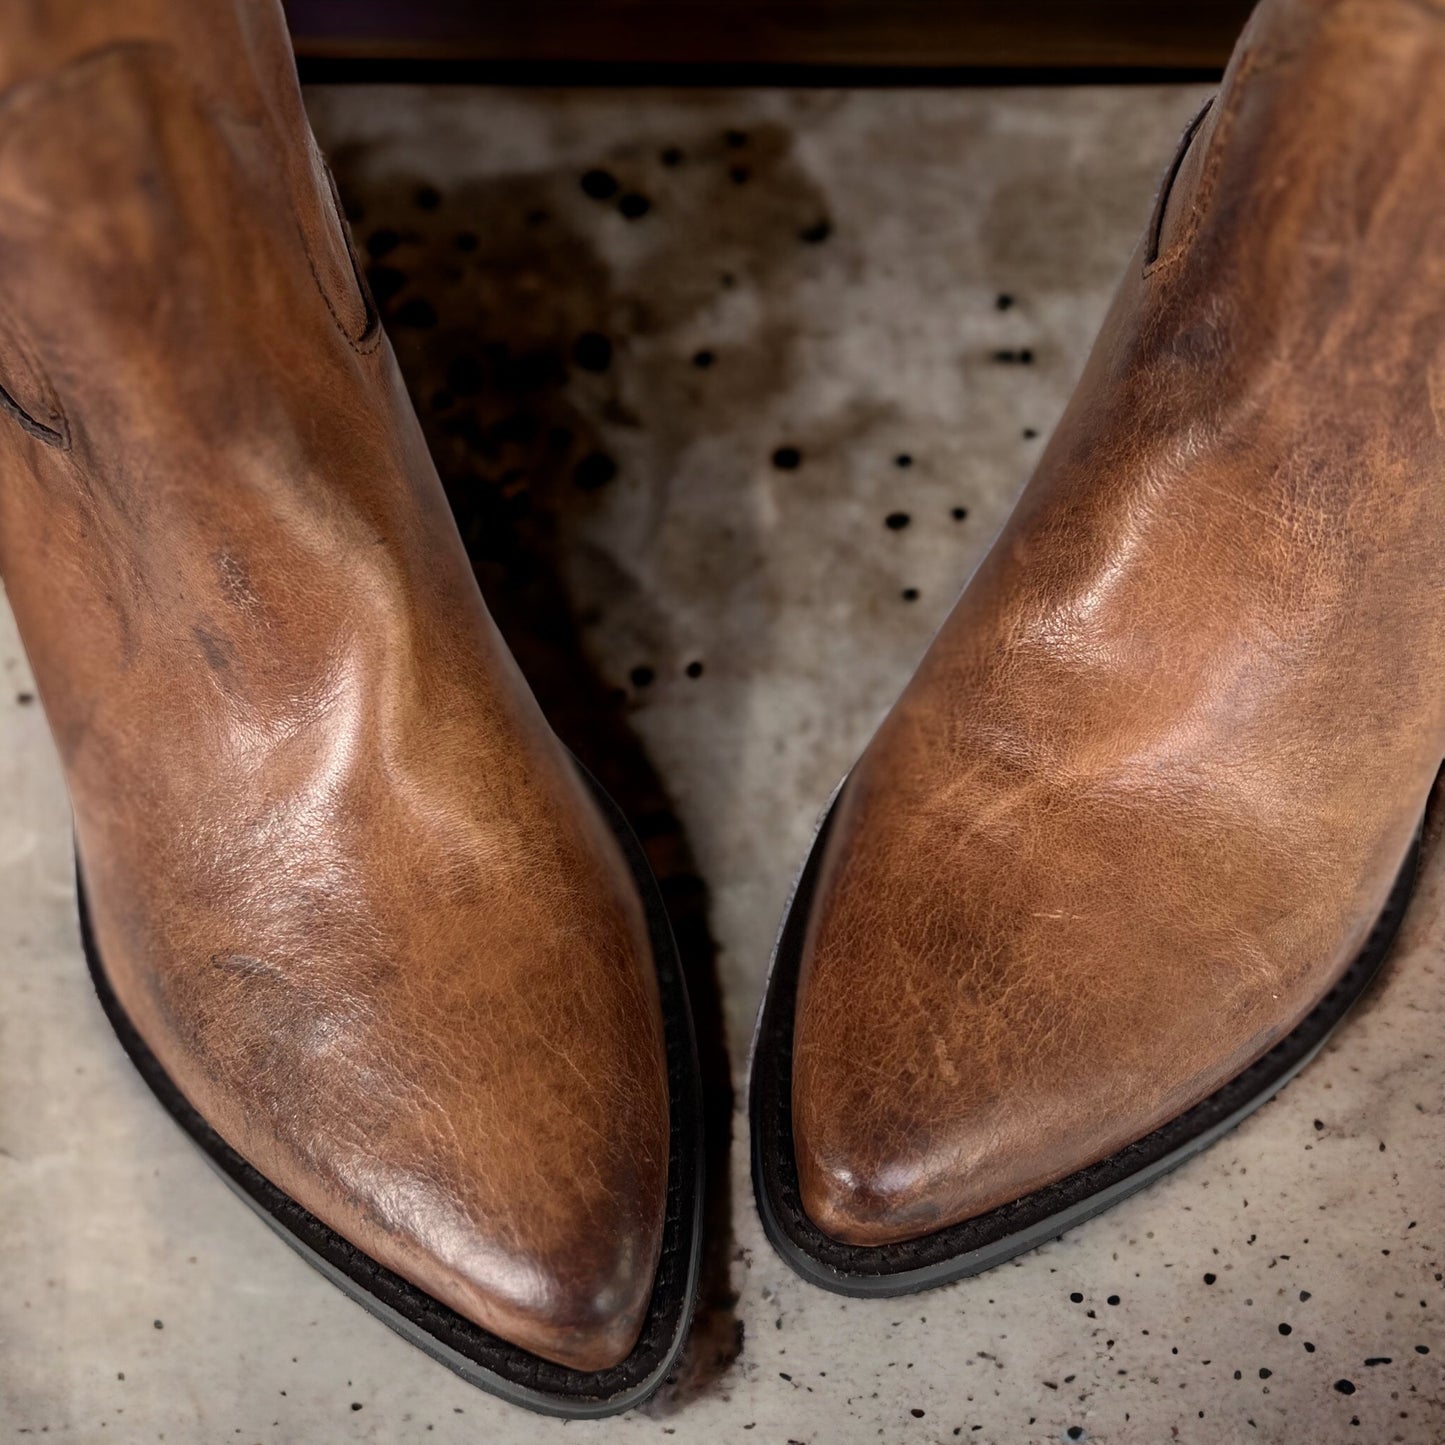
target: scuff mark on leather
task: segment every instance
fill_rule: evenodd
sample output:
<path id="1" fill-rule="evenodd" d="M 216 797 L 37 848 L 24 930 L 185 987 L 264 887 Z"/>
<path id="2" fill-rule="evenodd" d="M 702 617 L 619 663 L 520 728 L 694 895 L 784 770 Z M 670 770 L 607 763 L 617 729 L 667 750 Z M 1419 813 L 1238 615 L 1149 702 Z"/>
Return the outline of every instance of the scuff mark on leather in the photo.
<path id="1" fill-rule="evenodd" d="M 192 628 L 192 632 L 202 652 L 209 667 L 214 671 L 220 672 L 229 670 L 234 649 L 227 639 L 213 634 L 201 627 L 197 626 Z"/>

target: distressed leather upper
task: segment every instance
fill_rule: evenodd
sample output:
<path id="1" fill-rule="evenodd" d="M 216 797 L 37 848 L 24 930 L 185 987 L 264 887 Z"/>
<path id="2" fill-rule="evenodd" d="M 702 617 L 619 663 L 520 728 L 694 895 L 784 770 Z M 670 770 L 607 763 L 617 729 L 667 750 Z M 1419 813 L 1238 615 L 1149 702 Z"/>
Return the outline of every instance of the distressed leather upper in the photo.
<path id="1" fill-rule="evenodd" d="M 1265 1051 L 1316 1004 L 1356 953 L 1389 893 L 1445 750 L 1445 13 L 1408 0 L 1268 0 L 1257 12 L 1152 230 L 1135 255 L 1075 395 L 1016 511 L 846 784 L 838 802 L 806 938 L 795 1023 L 793 1110 L 803 1204 L 818 1226 L 846 1242 L 872 1245 L 916 1236 L 986 1211 L 1109 1155 L 1205 1097 Z"/>
<path id="2" fill-rule="evenodd" d="M 9 6 L 0 26 L 0 386 L 0 565 L 67 772 L 89 905 L 105 969 L 125 1010 L 182 1091 L 229 1143 L 301 1204 L 378 1260 L 482 1326 L 555 1361 L 593 1370 L 626 1356 L 644 1317 L 660 1248 L 668 1151 L 667 1085 L 657 990 L 643 911 L 627 865 L 486 614 L 394 363 L 367 304 L 302 111 L 278 5 L 167 0 L 114 4 Z"/>

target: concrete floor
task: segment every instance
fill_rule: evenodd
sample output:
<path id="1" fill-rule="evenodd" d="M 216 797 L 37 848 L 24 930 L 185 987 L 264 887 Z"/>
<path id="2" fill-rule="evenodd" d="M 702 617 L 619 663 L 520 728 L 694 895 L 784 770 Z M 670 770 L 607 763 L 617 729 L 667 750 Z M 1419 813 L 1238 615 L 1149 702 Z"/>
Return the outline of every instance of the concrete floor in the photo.
<path id="1" fill-rule="evenodd" d="M 773 931 L 819 806 L 867 737 L 1009 508 L 1067 395 L 1197 87 L 935 92 L 315 91 L 312 109 L 489 598 L 558 726 L 640 816 L 691 953 L 716 1112 L 727 1116 L 726 1062 L 739 1085 Z M 742 1114 L 713 1215 L 714 1254 L 698 1329 L 680 1377 L 646 1410 L 602 1425 L 545 1422 L 488 1399 L 394 1337 L 295 1258 L 219 1183 L 130 1072 L 91 995 L 77 941 L 65 793 L 8 612 L 0 627 L 0 1193 L 0 1438 L 305 1445 L 345 1442 L 750 1441 L 1437 1442 L 1445 1437 L 1445 1168 L 1440 1136 L 1445 1062 L 1445 857 L 1433 853 L 1394 964 L 1335 1044 L 1281 1097 L 1206 1156 L 1100 1219 L 999 1271 L 923 1297 L 879 1303 L 835 1299 L 794 1279 L 764 1242 L 750 1202 Z"/>

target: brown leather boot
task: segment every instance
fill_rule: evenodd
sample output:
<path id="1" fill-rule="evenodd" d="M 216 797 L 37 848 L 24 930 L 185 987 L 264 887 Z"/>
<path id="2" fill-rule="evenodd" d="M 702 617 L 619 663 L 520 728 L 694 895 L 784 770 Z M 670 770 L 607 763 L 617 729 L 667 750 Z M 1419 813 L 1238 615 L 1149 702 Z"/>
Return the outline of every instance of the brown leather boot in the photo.
<path id="1" fill-rule="evenodd" d="M 56 3 L 7 10 L 0 59 L 0 565 L 69 779 L 95 980 L 123 1040 L 152 1086 L 228 1177 L 298 1248 L 387 1322 L 484 1388 L 555 1413 L 595 1416 L 635 1403 L 661 1380 L 681 1343 L 697 1266 L 697 1090 L 683 985 L 655 888 L 630 834 L 550 732 L 486 613 L 391 355 L 362 286 L 302 111 L 279 5 L 211 0 Z"/>
<path id="2" fill-rule="evenodd" d="M 1314 1052 L 1377 967 L 1408 893 L 1416 828 L 1445 749 L 1445 10 L 1425 0 L 1267 0 L 1255 14 L 1215 101 L 1189 135 L 1067 412 L 1015 513 L 835 801 L 786 921 L 756 1044 L 752 1097 L 756 1193 L 774 1243 L 807 1276 L 844 1292 L 893 1294 L 977 1271 L 1056 1235 L 1201 1148 L 1270 1095 Z"/>

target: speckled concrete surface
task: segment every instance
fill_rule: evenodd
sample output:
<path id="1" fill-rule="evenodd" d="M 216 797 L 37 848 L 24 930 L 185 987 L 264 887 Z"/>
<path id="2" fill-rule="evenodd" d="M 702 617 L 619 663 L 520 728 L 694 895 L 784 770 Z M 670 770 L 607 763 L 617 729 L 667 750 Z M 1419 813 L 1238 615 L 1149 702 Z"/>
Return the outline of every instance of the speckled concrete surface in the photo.
<path id="1" fill-rule="evenodd" d="M 311 98 L 395 340 L 490 599 L 557 724 L 637 815 L 681 923 L 699 995 L 715 1113 L 727 1117 L 726 1059 L 740 1077 L 776 918 L 819 807 L 885 708 L 1003 517 L 1064 401 L 1197 88 L 866 93 L 318 91 Z M 1445 1063 L 1445 857 L 1432 853 L 1397 957 L 1377 991 L 1313 1068 L 1217 1149 L 1108 1215 L 995 1273 L 909 1301 L 848 1302 L 803 1286 L 769 1251 L 752 1212 L 741 1121 L 712 1217 L 715 1245 L 702 1321 L 682 1375 L 646 1412 L 597 1426 L 540 1421 L 488 1399 L 402 1343 L 300 1263 L 222 1187 L 129 1071 L 90 994 L 76 936 L 65 794 L 7 613 L 0 643 L 0 1437 L 244 1445 L 575 1440 L 1118 1442 L 1436 1442 L 1445 1437 L 1445 1184 L 1440 1131 Z"/>

